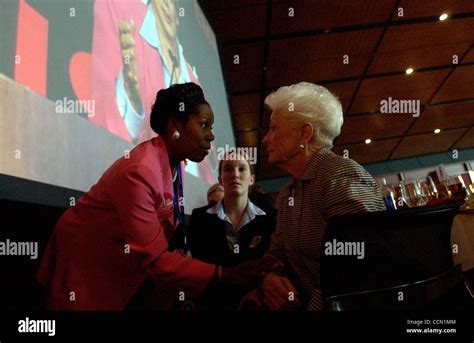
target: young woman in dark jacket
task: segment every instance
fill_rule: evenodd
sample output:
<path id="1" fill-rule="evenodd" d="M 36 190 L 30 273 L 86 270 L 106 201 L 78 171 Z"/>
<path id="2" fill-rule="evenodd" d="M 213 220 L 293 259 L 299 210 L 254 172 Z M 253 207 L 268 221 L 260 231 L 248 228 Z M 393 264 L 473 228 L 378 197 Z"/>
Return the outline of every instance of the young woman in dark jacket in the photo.
<path id="1" fill-rule="evenodd" d="M 255 177 L 253 173 L 252 166 L 245 155 L 237 150 L 228 154 L 219 162 L 219 182 L 224 186 L 224 198 L 215 205 L 210 205 L 193 210 L 188 235 L 189 248 L 193 257 L 208 263 L 216 263 L 223 266 L 234 266 L 245 261 L 261 258 L 269 246 L 276 222 L 275 213 L 267 213 L 249 200 L 249 187 L 254 183 Z M 198 307 L 208 309 L 237 309 L 240 299 L 252 285 L 238 286 L 216 284 L 215 287 L 209 287 L 205 293 L 198 301 Z"/>

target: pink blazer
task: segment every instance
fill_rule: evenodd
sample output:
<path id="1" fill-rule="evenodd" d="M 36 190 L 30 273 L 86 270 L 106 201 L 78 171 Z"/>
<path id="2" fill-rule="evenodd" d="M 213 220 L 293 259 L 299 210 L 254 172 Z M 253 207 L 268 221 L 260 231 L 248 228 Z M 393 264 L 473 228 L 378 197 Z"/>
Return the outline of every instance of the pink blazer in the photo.
<path id="1" fill-rule="evenodd" d="M 151 277 L 164 292 L 172 293 L 182 289 L 186 295 L 194 296 L 202 292 L 211 280 L 215 266 L 193 259 L 188 259 L 175 252 L 167 252 L 168 242 L 174 230 L 173 200 L 172 179 L 166 147 L 161 137 L 156 137 L 139 145 L 131 151 L 129 158 L 124 157 L 115 162 L 92 188 L 73 207 L 69 208 L 58 222 L 49 241 L 37 275 L 39 282 L 46 288 L 47 308 L 54 310 L 120 310 L 126 306 L 146 278 Z"/>

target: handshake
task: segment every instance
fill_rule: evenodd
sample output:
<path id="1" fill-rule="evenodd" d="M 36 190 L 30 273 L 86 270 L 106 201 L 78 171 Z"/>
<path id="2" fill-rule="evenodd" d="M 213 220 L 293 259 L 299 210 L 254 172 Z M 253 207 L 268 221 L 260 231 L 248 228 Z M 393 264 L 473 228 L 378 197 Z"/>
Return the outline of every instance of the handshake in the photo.
<path id="1" fill-rule="evenodd" d="M 273 257 L 265 257 L 260 259 L 245 261 L 233 267 L 228 267 L 216 266 L 214 277 L 217 281 L 224 283 L 237 285 L 238 284 L 245 284 L 253 280 L 261 277 L 265 275 L 265 273 L 279 270 L 283 267 L 283 263 L 279 260 Z"/>

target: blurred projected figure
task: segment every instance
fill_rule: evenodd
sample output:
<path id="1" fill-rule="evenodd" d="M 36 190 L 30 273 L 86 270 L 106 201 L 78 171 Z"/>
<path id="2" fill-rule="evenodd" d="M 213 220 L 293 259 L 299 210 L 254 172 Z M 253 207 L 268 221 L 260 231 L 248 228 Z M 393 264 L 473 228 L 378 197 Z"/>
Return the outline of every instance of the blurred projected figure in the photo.
<path id="1" fill-rule="evenodd" d="M 216 183 L 209 188 L 207 194 L 208 205 L 212 205 L 213 206 L 223 199 L 224 195 L 224 188 L 220 183 Z"/>
<path id="2" fill-rule="evenodd" d="M 91 97 L 96 101 L 96 115 L 90 120 L 116 135 L 133 143 L 139 143 L 152 137 L 153 133 L 149 125 L 149 117 L 153 100 L 157 90 L 165 88 L 174 83 L 198 82 L 196 74 L 185 59 L 182 47 L 177 36 L 177 28 L 179 24 L 177 0 L 145 0 L 141 1 L 101 0 L 94 3 L 94 23 Z M 186 172 L 205 179 L 210 183 L 214 182 L 207 158 L 203 169 L 193 162 L 187 162 Z"/>

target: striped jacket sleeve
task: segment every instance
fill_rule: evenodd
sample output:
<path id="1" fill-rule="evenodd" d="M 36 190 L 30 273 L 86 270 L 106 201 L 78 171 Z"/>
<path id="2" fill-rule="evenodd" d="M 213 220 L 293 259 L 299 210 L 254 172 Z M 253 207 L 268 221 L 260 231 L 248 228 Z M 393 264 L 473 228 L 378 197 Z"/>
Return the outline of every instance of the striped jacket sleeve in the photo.
<path id="1" fill-rule="evenodd" d="M 365 169 L 349 160 L 347 162 L 332 170 L 332 173 L 325 173 L 326 177 L 322 184 L 322 190 L 324 211 L 323 212 L 327 220 L 336 215 L 359 212 L 382 211 L 386 209 L 381 195 L 375 180 Z"/>

